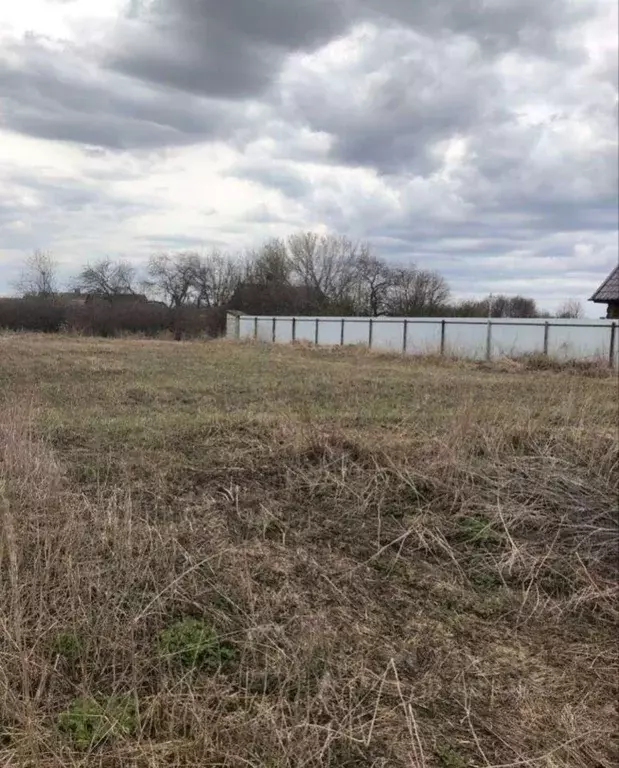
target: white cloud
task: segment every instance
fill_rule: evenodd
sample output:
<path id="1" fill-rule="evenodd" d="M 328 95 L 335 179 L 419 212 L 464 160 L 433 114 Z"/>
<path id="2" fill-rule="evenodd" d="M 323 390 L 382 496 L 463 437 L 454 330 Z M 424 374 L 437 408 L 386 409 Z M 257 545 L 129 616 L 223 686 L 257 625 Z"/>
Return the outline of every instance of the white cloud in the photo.
<path id="1" fill-rule="evenodd" d="M 222 35 L 213 54 L 199 44 L 210 18 L 182 15 L 196 4 L 163 0 L 170 45 L 165 62 L 158 57 L 151 17 L 128 21 L 120 13 L 130 5 L 122 0 L 22 0 L 0 10 L 0 89 L 8 96 L 0 120 L 0 292 L 6 291 L 22 257 L 36 246 L 54 251 L 68 275 L 85 259 L 119 254 L 141 263 L 155 250 L 215 245 L 241 249 L 300 228 L 332 229 L 371 240 L 389 259 L 409 258 L 444 271 L 458 295 L 524 291 L 551 307 L 571 295 L 585 300 L 617 259 L 617 7 L 614 0 L 591 0 L 576 7 L 562 0 L 543 5 L 499 0 L 484 18 L 451 0 L 414 4 L 397 1 L 350 0 L 350 15 L 324 19 L 336 0 L 324 0 L 318 14 L 303 6 L 303 25 L 293 10 L 298 0 L 269 0 L 265 13 L 282 22 L 270 27 L 206 1 L 200 7 L 215 17 Z M 568 5 L 582 17 L 569 16 Z"/>

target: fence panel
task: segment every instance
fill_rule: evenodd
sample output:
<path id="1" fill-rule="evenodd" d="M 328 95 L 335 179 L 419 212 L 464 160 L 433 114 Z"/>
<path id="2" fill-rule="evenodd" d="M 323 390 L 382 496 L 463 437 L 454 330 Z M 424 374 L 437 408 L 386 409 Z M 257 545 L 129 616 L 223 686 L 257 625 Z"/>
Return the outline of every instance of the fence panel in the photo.
<path id="1" fill-rule="evenodd" d="M 544 321 L 540 319 L 539 324 L 526 324 L 504 323 L 497 321 L 492 322 L 491 347 L 491 357 L 499 357 L 503 356 L 512 357 L 535 353 L 543 353 L 545 345 L 546 326 Z M 549 337 L 552 332 L 550 325 L 548 325 Z"/>
<path id="2" fill-rule="evenodd" d="M 272 342 L 272 317 L 259 317 L 254 319 L 257 321 L 256 325 L 257 331 L 256 340 L 266 342 Z"/>
<path id="3" fill-rule="evenodd" d="M 292 332 L 293 326 L 293 320 L 286 318 L 277 318 L 276 331 L 276 343 L 291 343 L 293 340 Z M 295 336 L 296 334 L 296 322 L 295 324 Z"/>
<path id="4" fill-rule="evenodd" d="M 315 343 L 315 320 L 313 319 L 298 317 L 296 323 L 295 340 L 299 341 Z"/>
<path id="5" fill-rule="evenodd" d="M 374 321 L 372 331 L 373 347 L 377 349 L 383 349 L 387 351 L 394 351 L 401 352 L 403 348 L 403 338 L 404 322 L 399 320 L 387 320 L 378 318 Z"/>
<path id="6" fill-rule="evenodd" d="M 359 319 L 357 318 L 346 318 L 345 322 L 344 339 L 344 345 L 359 344 L 368 344 L 369 334 L 369 326 L 366 318 Z"/>
<path id="7" fill-rule="evenodd" d="M 607 357 L 610 349 L 610 327 L 592 326 L 588 324 L 576 324 L 579 322 L 574 320 L 574 324 L 552 324 L 550 328 L 548 353 L 552 357 L 563 360 L 596 357 Z"/>
<path id="8" fill-rule="evenodd" d="M 446 331 L 445 352 L 450 355 L 475 359 L 483 359 L 487 358 L 488 325 L 487 321 L 470 322 L 466 324 L 459 322 L 448 320 L 446 324 Z"/>
<path id="9" fill-rule="evenodd" d="M 406 353 L 411 355 L 440 354 L 441 348 L 442 325 L 440 319 L 417 322 L 416 319 L 407 319 L 407 326 Z"/>
<path id="10" fill-rule="evenodd" d="M 286 317 L 229 315 L 228 336 L 267 342 L 289 343 L 293 341 L 302 341 L 330 346 L 359 344 L 409 354 L 446 354 L 478 359 L 546 353 L 558 359 L 602 358 L 619 368 L 619 330 L 615 321 L 614 344 L 611 320 L 513 319 L 493 319 L 490 324 L 484 318 L 432 318 Z"/>
<path id="11" fill-rule="evenodd" d="M 334 346 L 340 344 L 341 328 L 341 318 L 337 317 L 320 318 L 319 333 L 319 342 L 321 345 Z"/>
<path id="12" fill-rule="evenodd" d="M 253 337 L 254 322 L 254 318 L 250 316 L 241 315 L 238 319 L 238 337 L 241 339 L 248 339 Z"/>

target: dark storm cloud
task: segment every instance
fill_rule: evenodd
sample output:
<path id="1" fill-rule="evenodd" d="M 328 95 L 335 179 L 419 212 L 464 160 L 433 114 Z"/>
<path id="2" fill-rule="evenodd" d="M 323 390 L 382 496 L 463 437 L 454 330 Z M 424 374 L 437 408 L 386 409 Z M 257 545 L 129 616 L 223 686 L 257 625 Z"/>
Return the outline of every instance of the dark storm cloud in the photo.
<path id="1" fill-rule="evenodd" d="M 3 98 L 0 126 L 28 135 L 115 149 L 148 148 L 191 143 L 215 137 L 233 115 L 217 103 L 145 86 L 136 81 L 102 71 L 86 52 L 68 44 L 60 48 L 44 38 L 30 36 L 21 41 L 4 41 L 0 53 L 0 92 Z"/>
<path id="2" fill-rule="evenodd" d="M 276 110 L 280 99 L 278 79 L 290 54 L 317 48 L 367 20 L 390 25 L 393 33 L 382 40 L 387 47 L 364 56 L 341 100 L 336 83 L 301 83 L 297 92 L 290 95 L 298 121 L 334 135 L 335 155 L 350 164 L 367 164 L 391 173 L 411 158 L 426 172 L 433 162 L 426 150 L 430 143 L 459 130 L 465 130 L 501 104 L 491 105 L 497 87 L 492 72 L 485 66 L 490 50 L 517 49 L 545 41 L 539 50 L 551 51 L 559 33 L 580 18 L 568 0 L 502 0 L 490 4 L 476 0 L 438 0 L 418 3 L 404 0 L 156 0 L 131 3 L 102 46 L 84 47 L 56 44 L 31 36 L 20 42 L 0 40 L 0 91 L 5 99 L 0 124 L 27 135 L 118 149 L 149 148 L 187 144 L 260 130 L 242 101 L 264 99 Z M 380 78 L 371 86 L 364 81 L 379 72 Z M 589 3 L 582 2 L 578 14 L 586 13 Z M 360 90 L 364 96 L 354 102 L 351 97 Z M 408 36 L 401 30 L 415 30 L 416 38 Z"/>
<path id="3" fill-rule="evenodd" d="M 344 33 L 355 24 L 368 21 L 408 28 L 437 38 L 446 33 L 470 38 L 490 55 L 506 50 L 521 49 L 544 53 L 568 53 L 557 45 L 557 23 L 563 30 L 586 18 L 591 5 L 586 0 L 577 5 L 561 0 L 501 0 L 489 3 L 481 0 L 434 0 L 428 3 L 409 0 L 230 0 L 157 0 L 149 3 L 130 3 L 128 15 L 131 22 L 126 25 L 109 51 L 109 66 L 131 76 L 198 94 L 235 99 L 254 96 L 264 91 L 276 76 L 286 55 L 291 52 L 312 50 Z"/>
<path id="4" fill-rule="evenodd" d="M 146 81 L 212 97 L 235 99 L 251 97 L 266 89 L 277 73 L 287 53 L 312 48 L 327 42 L 346 28 L 347 20 L 342 3 L 331 0 L 212 0 L 160 0 L 131 10 L 132 23 L 126 25 L 108 54 L 108 65 L 113 69 Z"/>

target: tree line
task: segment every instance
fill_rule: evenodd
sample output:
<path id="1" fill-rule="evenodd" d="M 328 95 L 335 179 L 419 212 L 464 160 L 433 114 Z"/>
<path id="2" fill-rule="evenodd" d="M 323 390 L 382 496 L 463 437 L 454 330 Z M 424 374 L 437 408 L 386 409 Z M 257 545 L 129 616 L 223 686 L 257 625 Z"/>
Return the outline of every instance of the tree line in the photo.
<path id="1" fill-rule="evenodd" d="M 77 296 L 87 295 L 91 302 L 89 312 L 111 320 L 112 316 L 125 315 L 123 330 L 132 330 L 140 322 L 128 323 L 129 315 L 141 313 L 143 322 L 149 314 L 148 325 L 172 327 L 177 336 L 191 327 L 207 326 L 215 333 L 222 328 L 227 310 L 263 315 L 444 316 L 514 318 L 546 317 L 531 297 L 501 295 L 473 301 L 455 301 L 445 277 L 433 270 L 421 269 L 414 264 L 393 264 L 374 254 L 368 244 L 337 235 L 301 232 L 284 239 L 270 239 L 259 248 L 242 255 L 214 250 L 206 254 L 191 252 L 164 253 L 152 256 L 142 271 L 126 261 L 105 258 L 83 265 L 64 287 L 60 285 L 58 265 L 51 254 L 38 250 L 27 258 L 15 287 L 22 301 L 58 309 L 68 301 L 67 287 Z M 581 317 L 583 308 L 577 302 L 568 301 L 556 315 L 562 317 Z"/>

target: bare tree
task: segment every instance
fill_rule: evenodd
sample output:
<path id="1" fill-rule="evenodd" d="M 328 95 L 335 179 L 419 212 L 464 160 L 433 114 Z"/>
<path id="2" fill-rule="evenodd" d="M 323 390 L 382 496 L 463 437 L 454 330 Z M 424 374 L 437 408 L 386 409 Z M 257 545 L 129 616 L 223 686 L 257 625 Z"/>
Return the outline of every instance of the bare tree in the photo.
<path id="1" fill-rule="evenodd" d="M 14 285 L 15 289 L 24 296 L 43 298 L 52 298 L 58 291 L 57 270 L 57 263 L 48 252 L 36 250 L 26 258 L 21 275 Z"/>
<path id="2" fill-rule="evenodd" d="M 539 311 L 534 299 L 518 295 L 511 297 L 503 295 L 499 295 L 491 298 L 490 316 L 496 318 L 534 318 L 539 316 Z"/>
<path id="3" fill-rule="evenodd" d="M 347 238 L 333 235 L 319 235 L 315 233 L 307 232 L 291 236 L 287 243 L 290 262 L 295 275 L 301 284 L 311 291 L 331 302 L 342 302 L 348 299 L 358 276 L 358 259 L 363 254 L 368 254 L 369 250 L 366 245 L 357 245 Z"/>
<path id="4" fill-rule="evenodd" d="M 149 285 L 162 297 L 169 307 L 177 309 L 197 300 L 197 293 L 196 288 L 197 278 L 200 268 L 200 260 L 197 254 L 189 253 L 169 254 L 160 254 L 151 258 L 148 265 Z"/>
<path id="5" fill-rule="evenodd" d="M 198 278 L 200 267 L 200 259 L 197 254 L 189 252 L 174 254 L 162 254 L 151 257 L 148 267 L 149 280 L 147 285 L 167 303 L 171 311 L 171 321 L 175 340 L 180 341 L 189 320 L 188 316 L 189 305 L 198 303 Z"/>
<path id="6" fill-rule="evenodd" d="M 388 310 L 388 295 L 393 282 L 393 274 L 385 262 L 370 253 L 368 249 L 364 249 L 358 258 L 356 268 L 356 281 L 357 288 L 355 297 L 356 311 L 375 317 L 385 314 Z"/>
<path id="7" fill-rule="evenodd" d="M 390 314 L 402 316 L 432 314 L 441 310 L 447 305 L 450 297 L 450 289 L 445 279 L 437 272 L 426 270 L 418 270 L 414 267 L 399 267 L 391 270 L 391 283 L 388 300 L 388 309 Z"/>
<path id="8" fill-rule="evenodd" d="M 258 285 L 289 285 L 291 281 L 292 265 L 287 252 L 285 243 L 278 239 L 273 239 L 264 244 L 260 249 L 250 252 L 245 271 L 245 281 Z"/>
<path id="9" fill-rule="evenodd" d="M 556 316 L 558 318 L 573 319 L 582 319 L 584 316 L 584 310 L 581 303 L 577 300 L 573 299 L 568 299 L 557 309 Z"/>
<path id="10" fill-rule="evenodd" d="M 275 239 L 267 242 L 260 249 L 249 254 L 245 265 L 243 277 L 231 301 L 231 307 L 252 314 L 316 314 L 323 309 L 321 298 L 315 291 L 294 280 L 294 274 L 286 245 L 283 241 Z"/>
<path id="11" fill-rule="evenodd" d="M 109 299 L 122 294 L 136 294 L 136 269 L 124 260 L 114 262 L 108 258 L 104 258 L 91 265 L 86 266 L 77 277 L 75 284 L 81 291 Z"/>
<path id="12" fill-rule="evenodd" d="M 214 251 L 207 256 L 202 258 L 196 266 L 195 281 L 194 287 L 196 291 L 198 304 L 211 308 L 225 306 L 229 304 L 243 277 L 243 268 L 239 259 L 227 254 L 218 251 Z"/>

